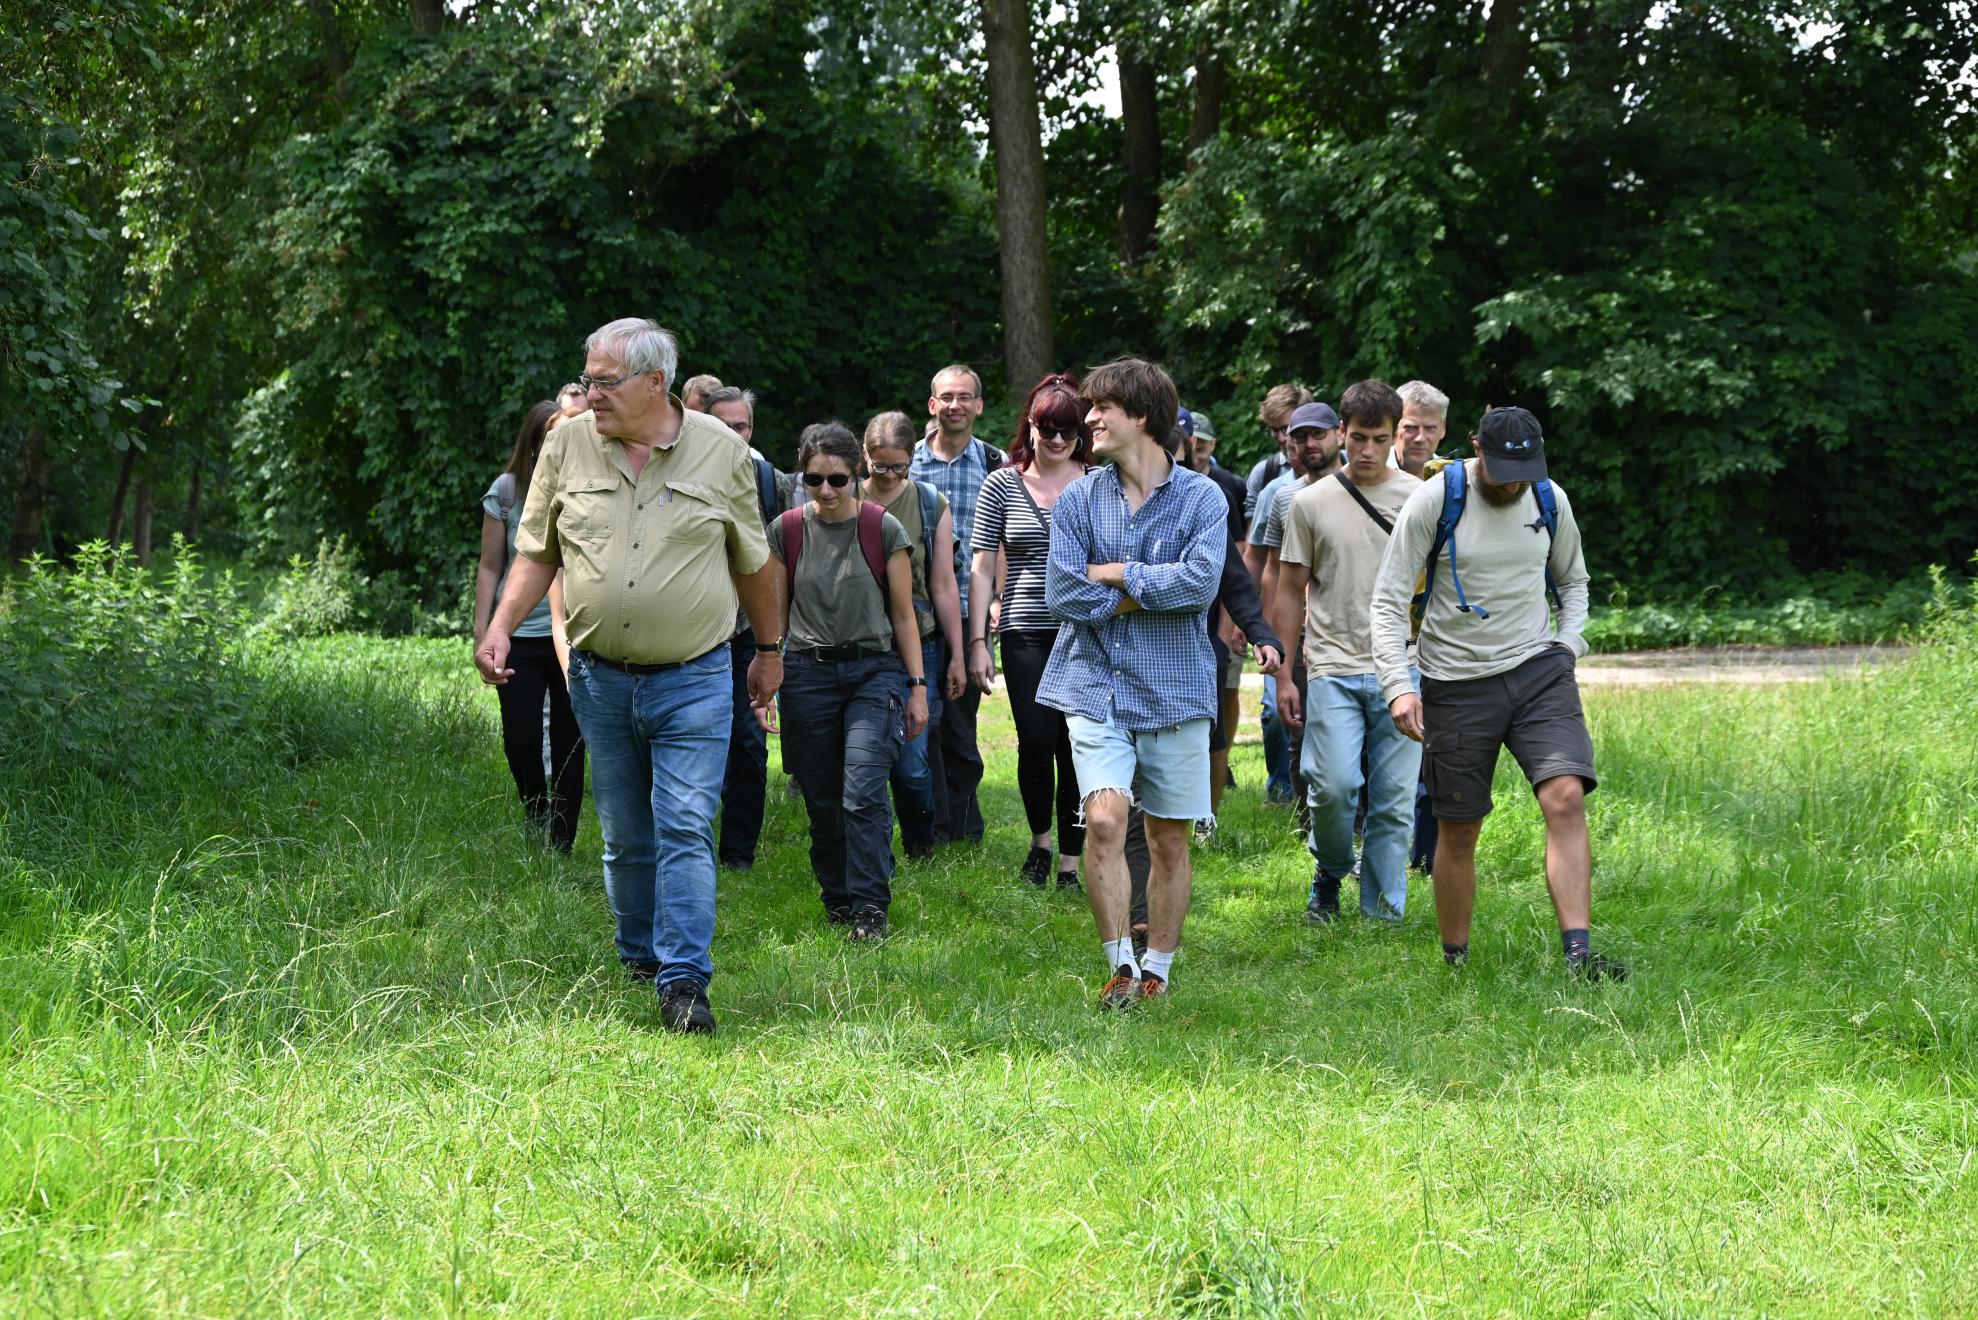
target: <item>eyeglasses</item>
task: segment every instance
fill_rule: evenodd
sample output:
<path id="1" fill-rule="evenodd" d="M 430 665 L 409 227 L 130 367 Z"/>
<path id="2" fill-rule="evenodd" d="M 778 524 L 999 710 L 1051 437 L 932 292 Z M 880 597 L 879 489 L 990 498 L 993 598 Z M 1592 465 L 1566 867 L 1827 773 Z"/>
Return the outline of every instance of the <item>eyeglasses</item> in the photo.
<path id="1" fill-rule="evenodd" d="M 868 462 L 868 468 L 874 474 L 880 474 L 904 477 L 910 473 L 911 463 L 888 464 Z"/>
<path id="2" fill-rule="evenodd" d="M 975 401 L 976 395 L 972 393 L 945 393 L 936 397 L 940 403 L 951 406 L 971 403 Z"/>
<path id="3" fill-rule="evenodd" d="M 608 393 L 614 391 L 633 378 L 629 375 L 614 379 L 596 378 L 581 374 L 577 379 L 577 383 L 584 389 L 587 395 L 593 389 Z"/>
<path id="4" fill-rule="evenodd" d="M 1032 421 L 1033 426 L 1040 438 L 1048 441 L 1061 439 L 1076 442 L 1082 437 L 1077 427 L 1055 427 Z"/>
<path id="5" fill-rule="evenodd" d="M 801 475 L 804 484 L 813 489 L 819 488 L 827 482 L 834 488 L 843 488 L 851 481 L 850 474 L 842 472 L 826 473 L 806 472 Z"/>

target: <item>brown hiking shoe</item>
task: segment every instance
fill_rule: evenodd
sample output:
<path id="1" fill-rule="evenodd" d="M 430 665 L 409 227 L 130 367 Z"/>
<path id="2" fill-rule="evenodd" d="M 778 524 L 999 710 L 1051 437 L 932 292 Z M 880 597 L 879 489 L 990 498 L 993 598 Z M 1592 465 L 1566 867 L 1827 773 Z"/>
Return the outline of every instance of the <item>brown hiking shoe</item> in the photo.
<path id="1" fill-rule="evenodd" d="M 1129 967 L 1122 966 L 1105 985 L 1099 998 L 1099 1006 L 1104 1009 L 1123 1009 L 1135 1005 L 1141 999 L 1140 980 Z"/>

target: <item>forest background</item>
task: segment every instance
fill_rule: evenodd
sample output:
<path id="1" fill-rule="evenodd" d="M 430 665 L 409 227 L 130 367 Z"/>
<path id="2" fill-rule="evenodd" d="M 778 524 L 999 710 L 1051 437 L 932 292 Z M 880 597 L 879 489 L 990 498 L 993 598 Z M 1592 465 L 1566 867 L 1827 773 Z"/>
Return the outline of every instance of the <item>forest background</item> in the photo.
<path id="1" fill-rule="evenodd" d="M 615 315 L 650 314 L 680 333 L 683 367 L 755 389 L 761 447 L 784 462 L 807 421 L 921 407 L 930 368 L 958 358 L 983 367 L 997 441 L 1034 374 L 1131 351 L 1158 357 L 1219 424 L 1227 466 L 1243 468 L 1269 445 L 1254 410 L 1270 383 L 1296 378 L 1330 398 L 1361 377 L 1426 378 L 1452 394 L 1455 438 L 1492 402 L 1537 411 L 1589 534 L 1599 599 L 1764 593 L 1826 574 L 1889 582 L 1970 559 L 1978 518 L 1961 444 L 1978 426 L 1978 256 L 1971 171 L 1978 30 L 1970 2 L 1851 0 L 1799 5 L 1621 0 L 1382 0 L 909 4 L 899 0 L 293 0 L 0 0 L 0 517 L 11 507 L 10 560 L 129 540 L 141 559 L 178 531 L 224 559 L 271 565 L 339 537 L 408 627 L 460 629 L 480 494 L 504 461 L 522 411 L 578 372 L 583 334 Z"/>

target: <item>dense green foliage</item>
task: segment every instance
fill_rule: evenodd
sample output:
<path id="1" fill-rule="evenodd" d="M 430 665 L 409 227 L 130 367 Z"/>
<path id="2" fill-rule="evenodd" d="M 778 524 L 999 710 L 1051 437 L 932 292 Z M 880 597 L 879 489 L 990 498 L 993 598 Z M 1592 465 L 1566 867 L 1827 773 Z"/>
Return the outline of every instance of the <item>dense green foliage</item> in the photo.
<path id="1" fill-rule="evenodd" d="M 1915 661 L 1873 676 L 1805 686 L 1588 692 L 1603 779 L 1591 801 L 1598 934 L 1636 967 L 1628 985 L 1592 989 L 1564 978 L 1540 874 L 1539 821 L 1509 759 L 1479 855 L 1483 880 L 1472 964 L 1458 977 L 1442 968 L 1424 885 L 1400 929 L 1304 924 L 1307 858 L 1278 813 L 1254 806 L 1261 758 L 1243 744 L 1221 841 L 1197 852 L 1197 897 L 1171 1001 L 1124 1021 L 1092 1010 L 1101 964 L 1082 904 L 1016 883 L 1022 839 L 1003 703 L 985 705 L 987 845 L 901 871 L 889 944 L 855 949 L 819 919 L 800 807 L 776 791 L 756 871 L 724 879 L 713 993 L 723 1032 L 709 1043 L 659 1033 L 651 992 L 618 979 L 589 825 L 568 861 L 523 839 L 492 714 L 456 643 L 329 637 L 252 655 L 254 723 L 311 741 L 157 733 L 136 779 L 5 752 L 0 801 L 0 1302 L 8 1312 L 299 1313 L 1163 1315 L 1738 1313 L 1945 1314 L 1971 1297 L 1978 950 L 1978 613 L 1945 612 Z"/>
<path id="2" fill-rule="evenodd" d="M 293 11 L 243 1 L 59 0 L 0 34 L 0 461 L 25 489 L 47 486 L 43 546 L 60 552 L 102 534 L 106 512 L 154 491 L 166 528 L 186 526 L 206 490 L 203 536 L 269 562 L 342 536 L 365 572 L 402 573 L 412 605 L 444 614 L 467 570 L 474 503 L 531 401 L 580 367 L 582 333 L 610 316 L 646 311 L 678 329 L 685 372 L 711 371 L 762 396 L 759 438 L 786 458 L 804 422 L 916 407 L 932 366 L 960 357 L 990 375 L 991 427 L 1008 422 L 1012 383 L 1002 380 L 979 16 L 889 0 L 323 0 Z M 1714 587 L 1761 595 L 1791 575 L 1851 569 L 1889 578 L 1965 560 L 1978 539 L 1952 438 L 1978 425 L 1978 261 L 1969 170 L 1978 46 L 1968 3 L 1837 0 L 1808 6 L 1575 1 L 1035 6 L 1060 357 L 1074 367 L 1126 349 L 1159 355 L 1219 422 L 1234 465 L 1260 451 L 1253 410 L 1263 388 L 1301 377 L 1327 397 L 1364 374 L 1427 377 L 1455 396 L 1454 433 L 1491 401 L 1541 413 L 1573 491 L 1597 575 L 1639 592 Z M 1157 77 L 1160 218 L 1144 259 L 1123 262 L 1121 122 L 1094 102 L 1115 43 L 1124 43 Z M 52 475 L 26 481 L 32 428 L 46 430 Z M 1205 122 L 1202 69 L 1228 73 Z M 144 457 L 121 471 L 108 446 L 141 445 Z"/>

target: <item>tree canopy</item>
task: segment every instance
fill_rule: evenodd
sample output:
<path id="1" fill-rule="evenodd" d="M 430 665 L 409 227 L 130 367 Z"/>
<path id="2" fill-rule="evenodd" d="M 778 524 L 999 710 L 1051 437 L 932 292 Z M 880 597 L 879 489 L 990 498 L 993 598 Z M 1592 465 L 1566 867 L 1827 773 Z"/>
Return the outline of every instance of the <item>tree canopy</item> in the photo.
<path id="1" fill-rule="evenodd" d="M 894 0 L 606 0 L 310 0 L 302 7 L 53 0 L 0 30 L 0 458 L 15 494 L 15 553 L 70 545 L 118 524 L 133 484 L 173 529 L 205 530 L 250 554 L 278 555 L 344 534 L 367 564 L 446 592 L 474 551 L 473 510 L 527 406 L 576 374 L 586 331 L 619 314 L 649 314 L 680 333 L 684 366 L 757 391 L 760 441 L 781 459 L 805 422 L 919 405 L 930 370 L 955 359 L 984 368 L 994 418 L 1006 420 L 1038 360 L 1077 370 L 1122 350 L 1158 357 L 1219 424 L 1230 464 L 1262 452 L 1255 402 L 1273 382 L 1298 379 L 1329 399 L 1363 376 L 1429 379 L 1453 396 L 1452 436 L 1470 431 L 1485 404 L 1520 403 L 1540 415 L 1604 576 L 1665 589 L 1848 566 L 1886 573 L 1969 556 L 1978 527 L 1948 439 L 1978 423 L 1978 265 L 1970 178 L 1978 22 L 1963 0 L 1842 0 L 1810 6 L 1638 0 L 1396 0 L 988 5 L 934 12 Z M 1008 42 L 1022 41 L 1037 108 L 1012 111 Z M 1041 192 L 1042 231 L 1009 220 Z"/>

